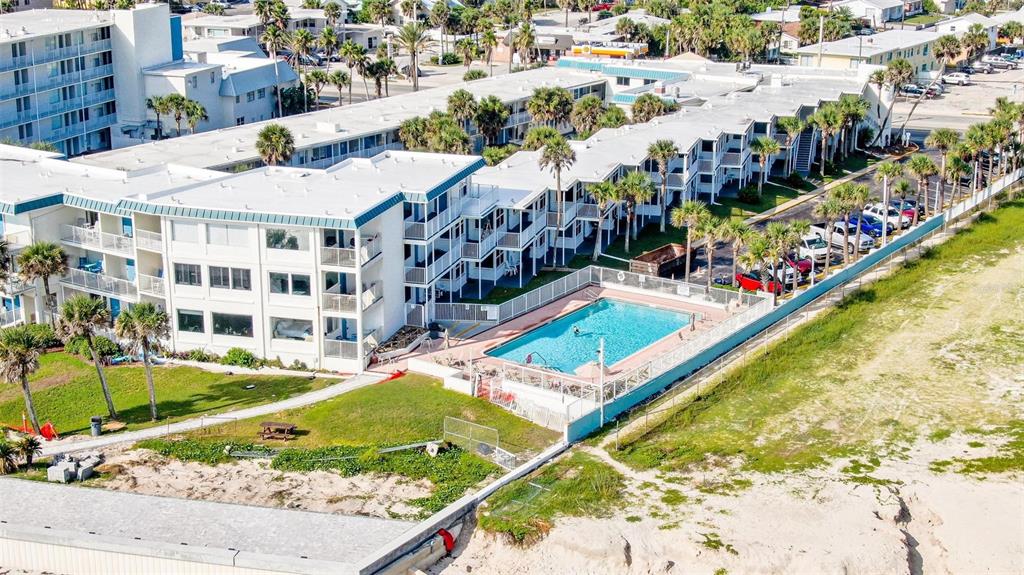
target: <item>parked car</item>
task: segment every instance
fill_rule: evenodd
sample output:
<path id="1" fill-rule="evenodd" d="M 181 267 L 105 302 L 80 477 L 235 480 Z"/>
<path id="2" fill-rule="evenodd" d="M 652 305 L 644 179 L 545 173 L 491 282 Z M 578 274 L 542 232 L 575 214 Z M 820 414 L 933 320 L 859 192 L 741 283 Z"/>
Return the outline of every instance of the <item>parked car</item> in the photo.
<path id="1" fill-rule="evenodd" d="M 956 73 L 951 73 L 941 76 L 941 82 L 944 84 L 953 84 L 961 86 L 964 86 L 971 83 L 969 74 L 961 72 L 954 72 Z"/>
<path id="2" fill-rule="evenodd" d="M 919 86 L 915 84 L 907 84 L 902 86 L 899 91 L 900 95 L 907 96 L 919 96 L 925 94 L 925 90 Z"/>
<path id="3" fill-rule="evenodd" d="M 851 218 L 851 223 L 855 224 L 860 221 L 862 231 L 869 230 L 867 233 L 873 237 L 877 238 L 883 236 L 883 228 L 886 234 L 892 234 L 895 229 L 895 225 L 887 221 L 883 222 L 883 220 L 869 213 L 864 212 Z"/>
<path id="4" fill-rule="evenodd" d="M 857 30 L 856 34 L 862 36 L 869 36 L 875 34 L 875 30 L 869 27 L 864 27 Z"/>
<path id="5" fill-rule="evenodd" d="M 994 72 L 995 70 L 992 65 L 981 61 L 976 61 L 968 65 L 970 69 L 978 73 L 990 74 Z"/>
<path id="6" fill-rule="evenodd" d="M 755 270 L 747 273 L 737 273 L 735 277 L 741 288 L 750 291 L 761 291 L 763 287 L 759 273 Z M 785 290 L 784 286 L 772 280 L 768 280 L 768 290 L 780 294 Z"/>
<path id="7" fill-rule="evenodd" d="M 807 258 L 799 258 L 794 260 L 792 257 L 787 256 L 785 259 L 786 263 L 798 270 L 801 275 L 805 276 L 810 273 L 813 267 L 811 260 Z"/>
<path id="8" fill-rule="evenodd" d="M 817 233 L 831 242 L 833 246 L 842 248 L 845 244 L 848 252 L 853 253 L 856 251 L 867 251 L 874 247 L 875 243 L 874 239 L 867 234 L 862 232 L 859 239 L 856 234 L 856 227 L 851 225 L 848 229 L 848 233 L 844 233 L 844 229 L 847 229 L 845 222 L 836 222 L 830 231 L 826 231 L 824 224 L 819 224 L 812 226 L 811 231 Z M 849 239 L 847 244 L 847 235 Z"/>
<path id="9" fill-rule="evenodd" d="M 986 64 L 987 64 L 993 68 L 1003 70 L 1015 68 L 1016 64 L 1005 59 L 1000 56 L 990 54 L 983 56 L 981 61 Z"/>
<path id="10" fill-rule="evenodd" d="M 800 258 L 808 258 L 820 263 L 824 263 L 828 257 L 829 250 L 828 245 L 819 234 L 811 234 L 813 235 L 803 236 L 796 252 Z"/>
<path id="11" fill-rule="evenodd" d="M 603 3 L 599 3 L 592 7 L 590 11 L 598 12 L 605 11 L 609 11 L 613 8 L 614 4 L 612 3 L 605 2 Z"/>
<path id="12" fill-rule="evenodd" d="M 901 228 L 906 228 L 911 225 L 913 216 L 913 209 L 905 209 L 903 215 L 898 211 L 897 207 L 888 206 L 884 206 L 880 203 L 868 204 L 864 209 L 863 213 L 876 218 L 883 218 L 892 226 L 897 226 Z"/>
<path id="13" fill-rule="evenodd" d="M 791 286 L 795 278 L 799 282 L 801 278 L 800 272 L 794 267 L 788 264 L 784 265 L 785 266 L 780 265 L 778 271 L 773 263 L 768 263 L 764 268 L 764 272 L 770 276 L 773 280 L 782 279 L 784 286 Z"/>
<path id="14" fill-rule="evenodd" d="M 917 200 L 910 198 L 906 198 L 902 200 L 902 207 L 905 213 L 907 213 L 908 209 L 912 218 L 915 209 L 920 217 L 924 215 L 924 206 L 919 206 Z M 890 199 L 890 204 L 898 209 L 901 205 L 901 200 L 897 198 Z"/>

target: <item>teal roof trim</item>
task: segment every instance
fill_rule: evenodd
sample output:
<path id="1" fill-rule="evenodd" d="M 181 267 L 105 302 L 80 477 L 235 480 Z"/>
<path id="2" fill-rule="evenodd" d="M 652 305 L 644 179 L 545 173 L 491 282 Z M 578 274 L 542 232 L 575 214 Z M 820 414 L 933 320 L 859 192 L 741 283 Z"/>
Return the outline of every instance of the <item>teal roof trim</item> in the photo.
<path id="1" fill-rule="evenodd" d="M 602 72 L 609 75 L 620 77 L 624 77 L 666 81 L 680 78 L 686 75 L 686 72 L 680 71 L 661 70 L 642 68 L 618 66 L 605 66 Z"/>
<path id="2" fill-rule="evenodd" d="M 402 193 L 397 193 L 384 201 L 379 203 L 371 209 L 355 218 L 355 227 L 361 226 L 371 221 L 392 207 L 403 202 L 404 198 Z"/>
<path id="3" fill-rule="evenodd" d="M 560 67 L 594 72 L 598 72 L 602 71 L 604 64 L 600 62 L 596 62 L 576 60 L 560 59 L 556 62 L 556 67 Z"/>
<path id="4" fill-rule="evenodd" d="M 161 216 L 241 222 L 263 224 L 275 224 L 308 227 L 340 228 L 351 229 L 355 228 L 355 223 L 352 219 L 324 217 L 286 215 L 257 212 L 241 212 L 230 210 L 220 210 L 200 208 L 189 208 L 174 206 L 151 204 L 134 200 L 119 201 L 118 209 Z"/>
<path id="5" fill-rule="evenodd" d="M 486 162 L 479 156 L 475 161 L 444 181 L 430 189 L 426 193 L 426 201 L 432 200 L 446 191 L 459 182 L 486 165 Z"/>
<path id="6" fill-rule="evenodd" d="M 5 202 L 0 202 L 0 213 L 12 215 L 23 213 L 43 208 L 61 204 L 64 197 L 62 193 L 52 195 L 33 199 L 29 201 L 12 204 Z"/>
<path id="7" fill-rule="evenodd" d="M 130 213 L 122 209 L 116 204 L 93 199 L 86 198 L 69 194 L 65 194 L 63 200 L 63 204 L 69 206 L 78 207 L 86 210 L 102 212 L 126 216 L 130 216 Z"/>

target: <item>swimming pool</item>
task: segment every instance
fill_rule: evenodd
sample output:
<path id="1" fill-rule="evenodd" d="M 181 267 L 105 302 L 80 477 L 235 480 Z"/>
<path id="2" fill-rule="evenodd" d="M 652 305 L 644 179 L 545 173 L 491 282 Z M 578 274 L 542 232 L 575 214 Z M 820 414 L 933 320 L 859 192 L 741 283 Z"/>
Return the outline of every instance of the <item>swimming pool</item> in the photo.
<path id="1" fill-rule="evenodd" d="M 602 298 L 575 311 L 534 329 L 487 352 L 489 356 L 524 364 L 528 363 L 572 374 L 581 365 L 597 360 L 601 337 L 605 343 L 605 363 L 610 366 L 690 323 L 690 314 L 656 307 Z"/>

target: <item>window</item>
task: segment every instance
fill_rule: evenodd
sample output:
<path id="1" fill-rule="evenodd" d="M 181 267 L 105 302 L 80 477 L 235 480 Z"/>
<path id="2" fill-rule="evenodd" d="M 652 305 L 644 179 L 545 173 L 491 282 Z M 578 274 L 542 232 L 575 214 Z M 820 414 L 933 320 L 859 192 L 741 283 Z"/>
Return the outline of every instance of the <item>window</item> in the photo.
<path id="1" fill-rule="evenodd" d="M 211 288 L 242 290 L 248 291 L 251 290 L 251 285 L 250 270 L 243 268 L 233 268 L 214 266 L 209 266 L 210 284 Z"/>
<path id="2" fill-rule="evenodd" d="M 198 77 L 197 75 L 193 75 L 188 79 L 189 83 L 193 89 L 197 88 L 198 86 Z"/>
<path id="3" fill-rule="evenodd" d="M 220 335 L 240 337 L 253 337 L 253 324 L 251 316 L 219 313 L 212 313 L 213 327 L 213 334 Z"/>
<path id="4" fill-rule="evenodd" d="M 214 84 L 215 82 L 215 73 L 211 71 L 210 74 L 210 84 Z"/>
<path id="5" fill-rule="evenodd" d="M 627 77 L 617 77 L 616 80 L 616 85 L 621 86 L 628 86 L 630 83 L 630 79 Z"/>
<path id="6" fill-rule="evenodd" d="M 181 285 L 202 286 L 201 273 L 201 269 L 199 265 L 174 263 L 175 283 Z"/>
<path id="7" fill-rule="evenodd" d="M 243 117 L 240 117 L 236 118 L 236 126 L 239 126 L 244 125 L 245 121 L 244 115 Z"/>
<path id="8" fill-rule="evenodd" d="M 251 91 L 247 92 L 246 97 L 247 102 L 253 102 L 255 99 L 255 91 Z"/>
<path id="9" fill-rule="evenodd" d="M 221 224 L 207 224 L 207 242 L 212 245 L 220 245 L 238 247 L 248 247 L 248 229 L 244 226 Z"/>
<path id="10" fill-rule="evenodd" d="M 313 333 L 313 324 L 311 320 L 306 320 L 283 318 L 277 318 L 271 317 L 270 322 L 273 339 L 311 340 Z"/>
<path id="11" fill-rule="evenodd" d="M 231 273 L 232 289 L 239 290 L 243 290 L 247 291 L 251 290 L 251 278 L 249 269 L 241 268 L 232 268 Z"/>
<path id="12" fill-rule="evenodd" d="M 175 241 L 194 243 L 198 243 L 198 224 L 194 222 L 178 221 L 172 221 L 171 229 L 172 233 L 172 239 Z"/>
<path id="13" fill-rule="evenodd" d="M 266 247 L 274 249 L 282 249 L 308 251 L 308 233 L 303 231 L 275 228 L 271 228 L 266 230 Z"/>
<path id="14" fill-rule="evenodd" d="M 179 309 L 177 312 L 178 326 L 178 330 L 184 332 L 205 333 L 204 320 L 204 316 L 202 311 L 187 310 Z"/>
<path id="15" fill-rule="evenodd" d="M 270 292 L 276 294 L 303 296 L 308 296 L 311 292 L 311 283 L 309 275 L 301 274 L 291 274 L 280 272 L 269 272 Z"/>
<path id="16" fill-rule="evenodd" d="M 257 91 L 257 95 L 258 99 L 265 99 L 266 95 L 266 89 L 264 88 L 259 88 Z"/>

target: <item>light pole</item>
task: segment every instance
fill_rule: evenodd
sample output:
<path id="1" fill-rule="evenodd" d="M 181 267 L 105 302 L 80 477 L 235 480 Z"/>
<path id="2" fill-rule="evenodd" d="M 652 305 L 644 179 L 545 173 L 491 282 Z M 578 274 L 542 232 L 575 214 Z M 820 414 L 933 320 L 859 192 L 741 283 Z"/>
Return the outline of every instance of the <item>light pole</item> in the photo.
<path id="1" fill-rule="evenodd" d="M 604 387 L 605 363 L 605 341 L 603 337 L 599 341 L 598 359 L 599 375 L 600 397 L 600 422 L 599 427 L 603 427 L 605 420 L 605 391 Z"/>

